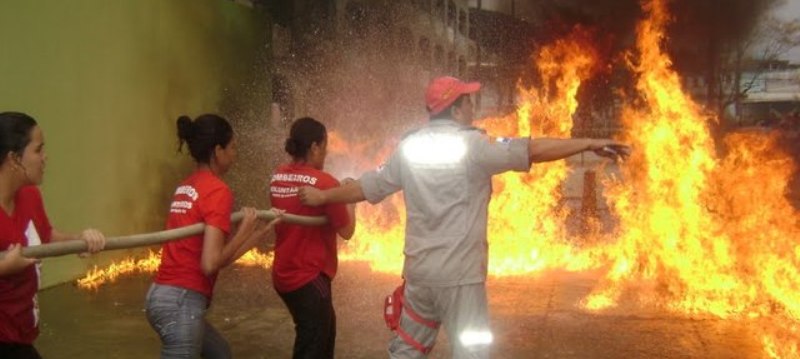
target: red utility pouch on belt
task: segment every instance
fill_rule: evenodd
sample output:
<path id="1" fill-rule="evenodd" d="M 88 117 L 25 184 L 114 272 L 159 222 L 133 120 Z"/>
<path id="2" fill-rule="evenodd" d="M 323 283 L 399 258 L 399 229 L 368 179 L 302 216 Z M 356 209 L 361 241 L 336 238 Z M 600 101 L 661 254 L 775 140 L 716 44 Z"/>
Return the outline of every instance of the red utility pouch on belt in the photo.
<path id="1" fill-rule="evenodd" d="M 404 283 L 396 288 L 393 293 L 385 298 L 384 309 L 384 318 L 389 329 L 395 331 L 400 338 L 413 347 L 424 354 L 428 354 L 432 349 L 432 345 L 427 347 L 418 341 L 405 331 L 400 325 L 402 312 L 405 311 L 410 319 L 418 323 L 433 329 L 438 329 L 440 323 L 432 320 L 425 319 L 417 313 L 409 306 L 405 306 L 404 293 Z"/>
<path id="2" fill-rule="evenodd" d="M 384 306 L 384 317 L 387 327 L 391 330 L 395 330 L 399 327 L 403 304 L 403 298 L 404 284 L 396 288 L 392 294 L 386 296 Z"/>

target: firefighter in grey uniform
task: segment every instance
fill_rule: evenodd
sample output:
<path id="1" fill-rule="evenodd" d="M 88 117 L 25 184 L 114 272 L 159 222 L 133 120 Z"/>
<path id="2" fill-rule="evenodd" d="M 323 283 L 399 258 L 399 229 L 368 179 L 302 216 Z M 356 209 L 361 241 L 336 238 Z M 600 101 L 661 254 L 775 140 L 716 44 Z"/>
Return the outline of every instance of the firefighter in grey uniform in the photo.
<path id="1" fill-rule="evenodd" d="M 487 214 L 491 191 L 491 176 L 511 170 L 527 172 L 532 163 L 560 159 L 585 150 L 593 150 L 602 155 L 628 154 L 627 146 L 608 140 L 576 139 L 538 139 L 520 138 L 491 140 L 482 130 L 470 126 L 473 114 L 470 94 L 479 91 L 480 84 L 463 82 L 452 77 L 441 77 L 433 80 L 426 91 L 426 102 L 432 120 L 425 126 L 405 136 L 387 162 L 377 170 L 363 174 L 361 178 L 344 186 L 324 191 L 305 186 L 300 192 L 301 200 L 308 205 L 366 200 L 373 204 L 398 191 L 403 191 L 407 217 L 405 235 L 403 275 L 405 282 L 401 290 L 403 305 L 395 333 L 389 344 L 390 358 L 425 358 L 432 348 L 441 322 L 447 332 L 454 358 L 488 358 L 492 335 L 490 330 L 486 288 L 488 246 L 487 237 Z"/>

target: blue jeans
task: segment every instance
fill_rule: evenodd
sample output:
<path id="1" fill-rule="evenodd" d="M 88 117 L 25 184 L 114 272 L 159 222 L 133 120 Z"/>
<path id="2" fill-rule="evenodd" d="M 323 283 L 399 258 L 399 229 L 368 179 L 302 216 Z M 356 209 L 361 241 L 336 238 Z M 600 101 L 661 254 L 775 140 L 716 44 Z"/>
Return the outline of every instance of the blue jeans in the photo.
<path id="1" fill-rule="evenodd" d="M 205 316 L 208 304 L 207 297 L 197 292 L 183 288 L 153 283 L 147 293 L 145 308 L 148 321 L 153 329 L 158 333 L 162 343 L 161 358 L 226 358 L 232 358 L 230 348 L 226 340 L 206 321 Z"/>

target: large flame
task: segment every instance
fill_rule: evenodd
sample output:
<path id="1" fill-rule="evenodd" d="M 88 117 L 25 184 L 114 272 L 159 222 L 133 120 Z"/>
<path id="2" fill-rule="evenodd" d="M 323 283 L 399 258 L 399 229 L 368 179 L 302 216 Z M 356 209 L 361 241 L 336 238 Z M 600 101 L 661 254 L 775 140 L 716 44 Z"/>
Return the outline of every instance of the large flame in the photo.
<path id="1" fill-rule="evenodd" d="M 709 118 L 681 89 L 679 79 L 661 48 L 668 15 L 665 1 L 655 0 L 644 6 L 649 17 L 639 25 L 637 48 L 640 56 L 635 69 L 639 79 L 637 85 L 643 107 L 626 106 L 623 112 L 626 139 L 636 149 L 632 158 L 623 168 L 623 180 L 606 182 L 608 193 L 619 222 L 616 242 L 607 248 L 607 254 L 612 261 L 608 274 L 584 303 L 588 309 L 600 309 L 616 305 L 624 293 L 636 298 L 640 304 L 663 308 L 679 313 L 739 319 L 769 318 L 771 325 L 759 326 L 766 353 L 775 357 L 796 356 L 798 321 L 800 249 L 795 241 L 799 234 L 797 210 L 786 200 L 786 186 L 794 169 L 792 160 L 776 146 L 776 140 L 764 133 L 734 134 L 724 139 L 727 155 L 720 159 L 709 131 Z"/>
<path id="2" fill-rule="evenodd" d="M 710 127 L 716 119 L 691 100 L 681 89 L 681 82 L 662 48 L 668 16 L 666 0 L 652 0 L 643 5 L 646 18 L 639 24 L 633 66 L 638 97 L 627 102 L 622 111 L 623 139 L 634 147 L 633 156 L 620 166 L 621 178 L 603 178 L 604 191 L 616 225 L 613 233 L 583 232 L 583 238 L 568 230 L 562 186 L 573 170 L 565 161 L 536 165 L 528 174 L 510 173 L 493 178 L 494 191 L 489 211 L 490 273 L 494 275 L 529 275 L 546 268 L 603 269 L 605 273 L 589 296 L 580 305 L 588 311 L 606 310 L 628 300 L 643 307 L 664 309 L 680 315 L 701 316 L 756 322 L 753 331 L 761 337 L 765 354 L 772 357 L 797 357 L 800 326 L 800 214 L 786 198 L 787 182 L 796 169 L 792 159 L 778 147 L 775 134 L 760 132 L 729 134 L 721 144 L 714 143 Z M 481 120 L 477 125 L 493 136 L 569 137 L 580 84 L 591 77 L 600 64 L 587 31 L 577 29 L 569 36 L 543 48 L 533 59 L 541 80 L 540 88 L 518 88 L 518 108 L 515 114 Z M 339 259 L 365 261 L 376 271 L 397 273 L 401 272 L 405 208 L 401 197 L 397 194 L 376 206 L 359 204 L 356 238 L 342 246 Z M 394 143 L 381 143 L 379 139 L 349 142 L 341 135 L 332 131 L 328 142 L 332 155 L 345 154 L 348 160 L 334 163 L 335 172 L 355 175 L 378 165 L 394 147 Z M 95 271 L 79 283 L 83 284 L 114 275 Z M 124 261 L 115 270 L 129 271 L 141 264 Z M 261 266 L 270 266 L 271 256 L 256 256 Z M 140 261 L 147 272 L 156 269 L 151 259 Z M 368 159 L 353 160 L 352 153 L 364 153 Z"/>
<path id="3" fill-rule="evenodd" d="M 590 265 L 585 257 L 581 258 L 568 241 L 566 221 L 570 209 L 563 205 L 562 186 L 570 172 L 567 162 L 561 161 L 535 166 L 528 174 L 508 173 L 493 178 L 493 194 L 489 209 L 490 273 L 497 275 L 511 275 L 531 273 L 545 268 L 564 267 L 572 269 L 584 268 Z M 578 107 L 577 94 L 581 83 L 594 74 L 598 61 L 597 54 L 591 51 L 590 33 L 577 27 L 570 35 L 541 50 L 533 59 L 534 66 L 538 69 L 542 84 L 540 88 L 519 89 L 519 106 L 515 115 L 481 121 L 478 125 L 494 136 L 569 137 L 573 125 L 572 116 Z"/>
<path id="4" fill-rule="evenodd" d="M 489 271 L 495 275 L 510 275 L 531 273 L 546 268 L 566 266 L 572 268 L 589 266 L 586 260 L 580 261 L 567 241 L 565 221 L 568 211 L 561 203 L 561 185 L 569 174 L 567 164 L 560 162 L 537 167 L 528 174 L 509 173 L 494 178 L 488 230 L 491 249 Z M 589 50 L 589 33 L 577 28 L 571 36 L 542 49 L 533 60 L 545 85 L 540 89 L 519 88 L 519 107 L 516 113 L 505 117 L 485 119 L 476 124 L 492 136 L 539 136 L 568 137 L 572 127 L 572 116 L 578 106 L 576 95 L 582 81 L 591 76 L 597 63 L 595 54 Z M 399 272 L 403 264 L 402 250 L 405 206 L 400 196 L 394 196 L 378 206 L 359 205 L 356 240 L 343 247 L 339 257 L 345 260 L 367 261 L 373 270 Z M 352 153 L 353 148 L 344 150 L 338 136 L 333 136 L 335 148 L 340 151 Z"/>
<path id="5" fill-rule="evenodd" d="M 659 281 L 658 296 L 648 292 L 642 299 L 652 299 L 673 293 L 687 301 L 679 305 L 691 306 L 698 304 L 693 296 L 706 297 L 699 293 L 692 293 L 688 296 L 682 285 L 690 278 L 697 278 L 696 289 L 701 292 L 710 293 L 722 288 L 732 292 L 738 290 L 735 278 L 703 276 L 703 262 L 711 263 L 715 272 L 726 273 L 723 268 L 731 264 L 725 247 L 726 240 L 716 241 L 719 231 L 700 198 L 708 186 L 708 176 L 715 169 L 714 148 L 706 119 L 700 108 L 682 92 L 678 76 L 671 68 L 671 60 L 662 52 L 663 30 L 668 17 L 664 2 L 654 1 L 648 8 L 650 17 L 640 24 L 637 46 L 640 56 L 636 71 L 640 78 L 636 87 L 642 97 L 644 106 L 637 108 L 627 104 L 623 110 L 626 140 L 636 149 L 632 158 L 623 168 L 624 182 L 609 183 L 609 196 L 620 219 L 618 245 L 612 248 L 613 266 L 607 278 L 610 282 L 588 299 L 588 308 L 597 308 L 613 303 L 620 293 L 621 287 L 612 283 L 630 283 L 632 275 Z M 715 301 L 713 312 L 720 313 L 735 309 Z"/>

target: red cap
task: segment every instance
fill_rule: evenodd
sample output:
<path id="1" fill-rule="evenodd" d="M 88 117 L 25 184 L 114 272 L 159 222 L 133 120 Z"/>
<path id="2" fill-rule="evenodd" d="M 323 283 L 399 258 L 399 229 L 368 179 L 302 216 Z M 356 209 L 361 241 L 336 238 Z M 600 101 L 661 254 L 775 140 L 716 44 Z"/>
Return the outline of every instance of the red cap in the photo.
<path id="1" fill-rule="evenodd" d="M 467 94 L 475 93 L 481 88 L 481 84 L 477 82 L 473 82 L 465 83 L 453 77 L 445 76 L 433 79 L 428 86 L 426 92 L 426 103 L 430 115 L 436 115 L 447 108 L 458 98 L 462 95 Z"/>

